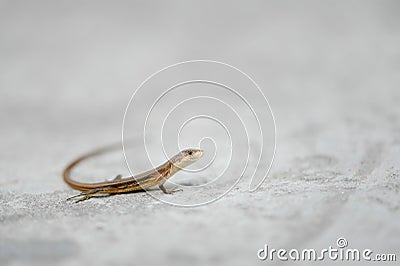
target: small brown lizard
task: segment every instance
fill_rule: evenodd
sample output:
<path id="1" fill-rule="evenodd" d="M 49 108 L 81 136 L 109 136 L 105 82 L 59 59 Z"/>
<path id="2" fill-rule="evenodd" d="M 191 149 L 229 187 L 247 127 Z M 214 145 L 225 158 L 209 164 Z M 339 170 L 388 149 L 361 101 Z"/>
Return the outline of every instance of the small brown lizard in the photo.
<path id="1" fill-rule="evenodd" d="M 63 175 L 64 180 L 70 187 L 84 192 L 66 199 L 68 200 L 73 198 L 82 197 L 75 202 L 83 201 L 100 194 L 108 194 L 108 195 L 132 192 L 143 191 L 148 188 L 158 185 L 163 192 L 167 194 L 171 194 L 177 191 L 181 191 L 181 189 L 176 189 L 167 190 L 164 186 L 164 184 L 170 177 L 183 168 L 195 162 L 203 155 L 203 151 L 198 149 L 187 149 L 180 152 L 168 160 L 168 161 L 152 170 L 134 176 L 123 178 L 120 174 L 111 181 L 92 183 L 83 183 L 75 181 L 71 179 L 71 170 L 82 161 L 88 158 L 105 153 L 111 149 L 109 148 L 105 148 L 82 156 L 76 159 L 65 168 Z"/>

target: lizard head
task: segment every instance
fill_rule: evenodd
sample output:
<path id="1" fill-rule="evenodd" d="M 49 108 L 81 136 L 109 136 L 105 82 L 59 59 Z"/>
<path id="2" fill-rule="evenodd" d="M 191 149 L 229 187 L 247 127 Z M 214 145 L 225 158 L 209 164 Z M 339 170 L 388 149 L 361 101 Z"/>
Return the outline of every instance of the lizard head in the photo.
<path id="1" fill-rule="evenodd" d="M 174 165 L 180 168 L 183 168 L 193 163 L 202 157 L 204 151 L 199 149 L 186 149 L 184 150 L 183 150 L 175 156 L 170 160 Z"/>

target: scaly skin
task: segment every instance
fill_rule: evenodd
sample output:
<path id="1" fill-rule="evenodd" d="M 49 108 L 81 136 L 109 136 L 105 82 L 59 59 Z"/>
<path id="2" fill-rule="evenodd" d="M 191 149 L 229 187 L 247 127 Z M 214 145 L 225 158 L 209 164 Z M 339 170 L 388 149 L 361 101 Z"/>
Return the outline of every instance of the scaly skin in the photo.
<path id="1" fill-rule="evenodd" d="M 71 187 L 77 190 L 83 191 L 82 193 L 69 198 L 67 200 L 78 197 L 82 197 L 75 202 L 87 200 L 94 196 L 102 194 L 108 194 L 108 195 L 133 192 L 146 190 L 144 189 L 158 185 L 163 192 L 167 194 L 171 194 L 182 189 L 175 189 L 167 190 L 164 186 L 164 184 L 170 177 L 183 168 L 197 161 L 203 154 L 203 150 L 191 149 L 183 150 L 163 164 L 149 171 L 133 176 L 124 179 L 120 174 L 112 181 L 108 182 L 90 183 L 83 183 L 75 181 L 71 179 L 71 170 L 79 163 L 88 158 L 102 154 L 112 149 L 113 148 L 105 148 L 100 150 L 81 156 L 68 165 L 63 172 L 64 181 Z"/>

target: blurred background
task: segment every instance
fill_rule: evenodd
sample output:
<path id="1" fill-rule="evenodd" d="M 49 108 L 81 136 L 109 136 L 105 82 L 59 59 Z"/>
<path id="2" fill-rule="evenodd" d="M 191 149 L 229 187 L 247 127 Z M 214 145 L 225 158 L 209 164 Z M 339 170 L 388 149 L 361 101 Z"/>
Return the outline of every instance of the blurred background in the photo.
<path id="1" fill-rule="evenodd" d="M 398 106 L 400 99 L 400 2 L 394 1 L 139 1 L 4 1 L 0 2 L 0 129 L 0 265 L 79 265 L 83 264 L 114 265 L 158 264 L 168 265 L 207 264 L 254 265 L 266 263 L 258 260 L 256 251 L 266 244 L 274 248 L 328 248 L 339 237 L 345 237 L 352 248 L 371 248 L 376 253 L 399 253 L 400 183 L 400 110 Z M 191 59 L 211 59 L 234 65 L 252 76 L 266 95 L 276 118 L 277 134 L 276 158 L 269 177 L 258 191 L 250 194 L 242 184 L 216 203 L 195 209 L 177 208 L 159 202 L 146 194 L 125 195 L 93 200 L 77 205 L 63 201 L 74 193 L 61 179 L 61 170 L 76 156 L 101 146 L 120 141 L 123 114 L 134 89 L 152 73 L 171 64 Z M 127 171 L 120 152 L 89 162 L 78 169 L 83 180 L 100 180 Z M 269 162 L 261 162 L 260 167 L 267 167 Z"/>

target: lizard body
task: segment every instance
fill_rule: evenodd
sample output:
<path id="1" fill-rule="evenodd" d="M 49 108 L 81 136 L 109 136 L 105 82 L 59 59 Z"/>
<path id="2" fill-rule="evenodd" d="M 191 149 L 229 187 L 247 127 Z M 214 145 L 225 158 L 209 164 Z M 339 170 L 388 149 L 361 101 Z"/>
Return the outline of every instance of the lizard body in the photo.
<path id="1" fill-rule="evenodd" d="M 203 152 L 202 150 L 194 149 L 187 149 L 180 152 L 168 160 L 168 161 L 153 169 L 137 175 L 125 178 L 119 175 L 111 181 L 92 183 L 83 183 L 76 181 L 71 178 L 71 172 L 74 167 L 81 162 L 87 159 L 104 153 L 110 150 L 110 148 L 104 148 L 82 156 L 70 163 L 65 169 L 63 173 L 63 179 L 72 188 L 77 190 L 84 191 L 80 194 L 67 199 L 81 197 L 77 202 L 89 199 L 94 196 L 102 194 L 118 194 L 132 192 L 142 191 L 148 188 L 158 185 L 163 192 L 167 194 L 171 194 L 174 192 L 182 190 L 180 189 L 175 189 L 167 190 L 164 186 L 164 184 L 170 177 L 183 168 L 195 162 L 202 156 Z"/>

